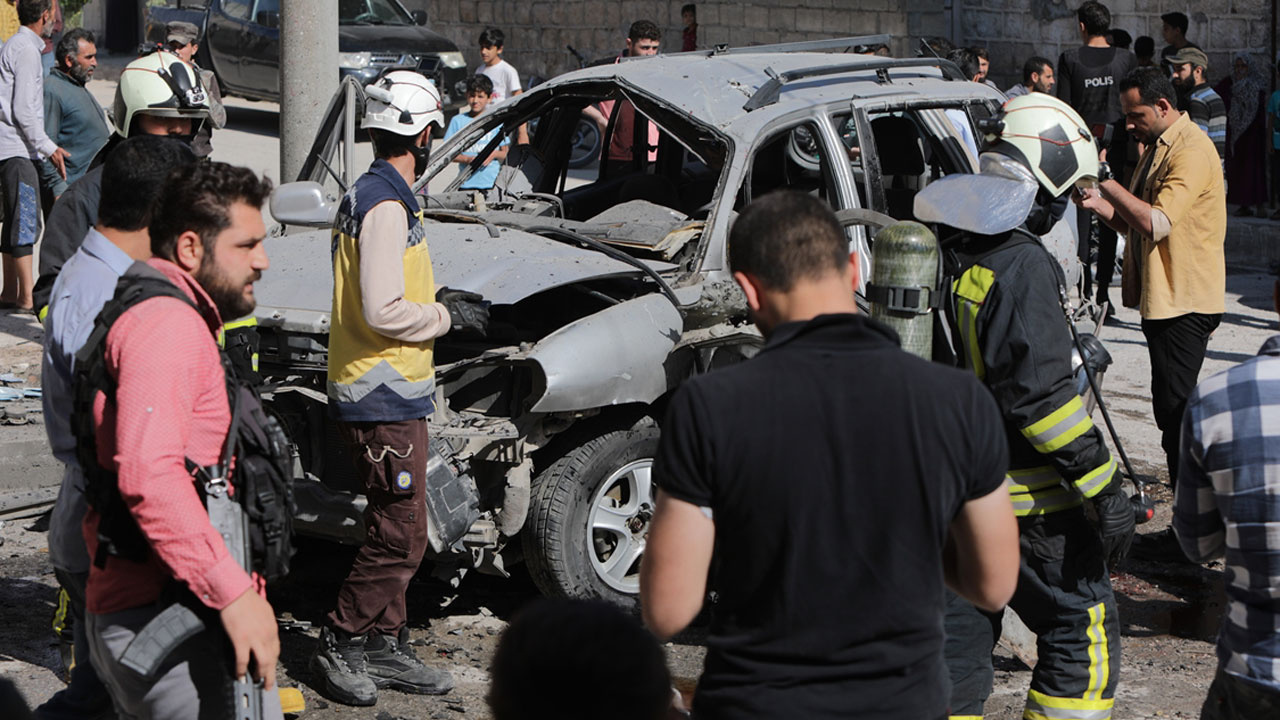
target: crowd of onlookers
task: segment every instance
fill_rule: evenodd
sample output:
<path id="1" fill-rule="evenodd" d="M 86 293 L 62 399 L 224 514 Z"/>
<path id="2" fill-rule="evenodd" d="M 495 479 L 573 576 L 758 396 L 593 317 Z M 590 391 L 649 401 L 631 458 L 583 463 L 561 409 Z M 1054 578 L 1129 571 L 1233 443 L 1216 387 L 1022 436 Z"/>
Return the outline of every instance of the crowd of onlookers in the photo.
<path id="1" fill-rule="evenodd" d="M 1212 67 L 1204 50 L 1187 36 L 1191 28 L 1188 16 L 1180 11 L 1161 15 L 1163 46 L 1157 58 L 1155 38 L 1145 35 L 1134 36 L 1122 29 L 1109 27 L 1097 36 L 1092 47 L 1112 50 L 1120 66 L 1130 62 L 1130 67 L 1160 67 L 1170 73 L 1178 90 L 1178 109 L 1186 112 L 1211 135 L 1221 154 L 1228 187 L 1228 203 L 1238 207 L 1233 214 L 1239 217 L 1257 216 L 1280 220 L 1280 114 L 1280 91 L 1268 93 L 1271 82 L 1266 63 L 1245 50 L 1234 54 L 1230 68 Z M 1035 91 L 1064 97 L 1069 91 L 1062 62 L 1070 59 L 1066 53 L 1056 62 L 1041 56 L 1027 57 L 1020 68 L 1021 80 L 1002 90 L 1010 98 Z M 944 39 L 931 41 L 933 50 L 957 63 L 971 79 L 997 87 L 988 77 L 988 54 L 983 47 L 953 48 Z M 1280 63 L 1270 71 L 1280 72 Z"/>

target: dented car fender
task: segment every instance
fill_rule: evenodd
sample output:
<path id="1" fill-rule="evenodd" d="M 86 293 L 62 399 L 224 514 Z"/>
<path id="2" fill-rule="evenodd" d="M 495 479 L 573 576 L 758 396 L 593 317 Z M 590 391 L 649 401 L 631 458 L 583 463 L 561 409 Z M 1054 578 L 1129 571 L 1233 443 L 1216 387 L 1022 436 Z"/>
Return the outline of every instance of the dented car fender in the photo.
<path id="1" fill-rule="evenodd" d="M 683 317 L 665 296 L 655 294 L 628 300 L 562 327 L 537 343 L 526 356 L 540 369 L 545 387 L 531 409 L 535 412 L 564 412 L 637 402 L 651 403 L 664 394 L 669 387 L 665 363 L 683 333 Z"/>

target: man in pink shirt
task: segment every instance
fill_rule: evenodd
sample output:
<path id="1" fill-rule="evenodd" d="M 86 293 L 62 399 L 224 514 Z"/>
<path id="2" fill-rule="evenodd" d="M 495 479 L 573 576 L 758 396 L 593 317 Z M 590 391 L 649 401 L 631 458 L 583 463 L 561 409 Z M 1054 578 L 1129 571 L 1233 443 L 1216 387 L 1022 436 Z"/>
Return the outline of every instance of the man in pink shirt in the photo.
<path id="1" fill-rule="evenodd" d="M 214 162 L 175 170 L 157 201 L 149 229 L 153 258 L 147 263 L 185 293 L 195 307 L 174 297 L 150 297 L 122 313 L 105 337 L 105 367 L 116 391 L 96 396 L 93 408 L 98 465 L 115 474 L 120 495 L 147 544 L 141 560 L 99 551 L 101 514 L 91 507 L 83 526 L 90 557 L 95 559 L 86 585 L 87 627 L 92 661 L 110 692 L 120 717 L 159 718 L 228 717 L 229 679 L 249 673 L 271 691 L 280 647 L 274 614 L 265 597 L 262 581 L 241 568 L 210 521 L 186 462 L 204 467 L 220 462 L 231 421 L 226 383 L 216 339 L 224 317 L 243 317 L 255 308 L 253 284 L 267 267 L 261 209 L 271 185 L 247 169 Z M 222 627 L 210 626 L 173 650 L 155 679 L 147 679 L 120 663 L 122 653 L 147 622 L 186 591 L 219 618 Z M 266 717 L 282 717 L 277 692 L 263 693 Z"/>
<path id="2" fill-rule="evenodd" d="M 618 167 L 634 161 L 633 150 L 637 134 L 635 107 L 628 101 L 623 101 L 622 106 L 617 109 L 613 130 L 605 157 L 608 163 Z M 625 57 L 644 57 L 657 55 L 661 45 L 661 31 L 652 21 L 640 20 L 630 25 L 625 49 L 614 62 L 620 61 Z M 610 118 L 614 113 L 616 100 L 606 100 L 595 106 L 589 105 L 583 109 L 583 114 L 595 121 L 603 138 L 606 133 Z M 658 127 L 641 116 L 639 120 L 647 126 L 642 137 L 649 147 L 647 155 L 648 162 L 656 162 L 656 151 L 659 140 Z"/>

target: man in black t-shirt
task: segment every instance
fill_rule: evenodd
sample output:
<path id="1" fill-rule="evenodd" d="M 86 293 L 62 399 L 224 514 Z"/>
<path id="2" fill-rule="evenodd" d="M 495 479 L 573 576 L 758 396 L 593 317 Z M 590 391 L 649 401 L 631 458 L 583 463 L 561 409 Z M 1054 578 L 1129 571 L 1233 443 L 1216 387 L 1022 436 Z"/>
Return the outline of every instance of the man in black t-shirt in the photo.
<path id="1" fill-rule="evenodd" d="M 1137 64 L 1136 58 L 1130 51 L 1109 46 L 1105 36 L 1110 27 L 1111 16 L 1109 10 L 1099 2 L 1091 0 L 1082 5 L 1077 12 L 1083 47 L 1069 49 L 1061 55 L 1058 64 L 1057 96 L 1080 114 L 1096 138 L 1106 138 L 1106 127 L 1111 126 L 1108 156 L 1123 177 L 1127 153 L 1126 136 L 1119 99 L 1118 84 Z M 1116 255 L 1117 237 L 1115 231 L 1101 224 L 1098 230 L 1098 265 L 1096 302 L 1100 305 L 1109 301 L 1108 289 L 1113 277 Z M 1079 224 L 1078 256 L 1083 266 L 1084 292 L 1087 296 L 1092 290 L 1092 274 L 1090 266 L 1090 242 L 1093 224 L 1092 213 L 1077 209 Z"/>
<path id="2" fill-rule="evenodd" d="M 1008 458 L 1002 420 L 989 394 L 969 373 L 927 362 L 902 350 L 893 331 L 857 312 L 858 257 L 848 252 L 847 238 L 828 207 L 808 194 L 781 190 L 750 205 L 735 223 L 729 242 L 730 265 L 767 343 L 755 359 L 687 381 L 671 399 L 652 475 L 660 489 L 641 571 L 641 606 L 647 626 L 662 640 L 683 629 L 700 612 L 707 589 L 714 591 L 705 667 L 692 705 L 696 718 L 861 718 L 879 720 L 941 720 L 947 713 L 948 673 L 942 657 L 944 583 L 983 608 L 1000 608 L 1012 594 L 1018 563 L 1016 523 L 1003 481 Z"/>

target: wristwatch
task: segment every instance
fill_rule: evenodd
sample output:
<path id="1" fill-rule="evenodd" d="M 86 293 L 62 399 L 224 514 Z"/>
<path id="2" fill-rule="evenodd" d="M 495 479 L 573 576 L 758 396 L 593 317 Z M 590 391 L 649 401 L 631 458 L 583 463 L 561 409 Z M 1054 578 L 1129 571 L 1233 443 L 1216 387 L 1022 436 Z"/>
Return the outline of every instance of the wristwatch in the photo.
<path id="1" fill-rule="evenodd" d="M 1114 179 L 1114 175 L 1108 162 L 1102 160 L 1099 164 L 1097 178 L 1098 183 L 1100 184 L 1108 180 Z"/>

